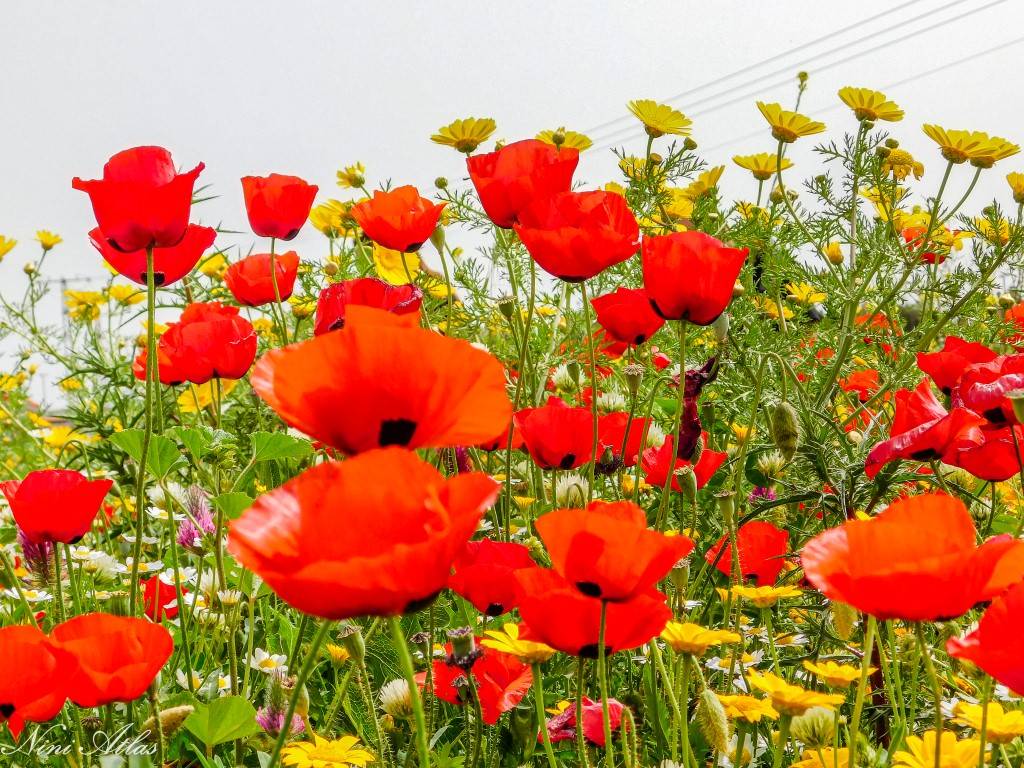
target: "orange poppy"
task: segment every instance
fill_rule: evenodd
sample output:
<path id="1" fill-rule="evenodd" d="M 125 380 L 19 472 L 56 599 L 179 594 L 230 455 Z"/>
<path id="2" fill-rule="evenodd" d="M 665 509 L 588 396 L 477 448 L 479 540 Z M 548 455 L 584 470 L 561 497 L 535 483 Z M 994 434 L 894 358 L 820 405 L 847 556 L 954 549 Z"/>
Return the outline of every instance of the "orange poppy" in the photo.
<path id="1" fill-rule="evenodd" d="M 447 337 L 424 329 L 402 325 L 402 319 L 383 311 L 350 305 L 344 329 L 269 352 L 255 364 L 250 379 L 253 389 L 289 424 L 325 444 L 349 454 L 392 445 L 410 448 L 472 445 L 492 439 L 508 425 L 512 408 L 506 391 L 504 369 L 498 359 L 463 340 Z"/>
<path id="2" fill-rule="evenodd" d="M 5 722 L 16 741 L 26 722 L 48 722 L 59 713 L 66 699 L 63 684 L 73 668 L 73 659 L 54 644 L 34 625 L 0 627 L 0 724 Z"/>
<path id="3" fill-rule="evenodd" d="M 329 462 L 315 466 L 260 498 L 231 525 L 228 547 L 241 564 L 257 573 L 286 603 L 303 612 L 333 620 L 368 615 L 399 615 L 431 600 L 447 585 L 451 564 L 475 530 L 483 513 L 497 498 L 499 484 L 483 473 L 462 473 L 448 479 L 411 452 L 394 447 L 365 453 L 343 462 Z M 345 330 L 321 338 L 343 335 Z"/>
<path id="4" fill-rule="evenodd" d="M 378 190 L 374 192 L 372 198 L 356 204 L 351 210 L 351 215 L 369 238 L 383 247 L 404 252 L 415 252 L 428 240 L 435 229 L 445 204 L 435 204 L 420 196 L 416 186 L 405 185 L 385 192 Z"/>
<path id="5" fill-rule="evenodd" d="M 868 520 L 850 520 L 815 537 L 804 546 L 800 556 L 807 579 L 828 598 L 840 601 L 882 619 L 900 619 L 908 621 L 946 620 L 958 617 L 980 602 L 990 600 L 1024 575 L 1024 543 L 1006 535 L 995 537 L 977 546 L 975 525 L 965 505 L 958 499 L 940 492 L 898 499 L 878 516 Z"/>
<path id="6" fill-rule="evenodd" d="M 553 568 L 585 595 L 609 601 L 623 601 L 649 590 L 680 560 L 692 551 L 695 544 L 685 536 L 668 536 L 648 528 L 646 515 L 640 507 L 629 501 L 611 502 L 592 502 L 586 509 L 559 509 L 543 515 L 536 522 L 537 531 L 548 550 Z"/>

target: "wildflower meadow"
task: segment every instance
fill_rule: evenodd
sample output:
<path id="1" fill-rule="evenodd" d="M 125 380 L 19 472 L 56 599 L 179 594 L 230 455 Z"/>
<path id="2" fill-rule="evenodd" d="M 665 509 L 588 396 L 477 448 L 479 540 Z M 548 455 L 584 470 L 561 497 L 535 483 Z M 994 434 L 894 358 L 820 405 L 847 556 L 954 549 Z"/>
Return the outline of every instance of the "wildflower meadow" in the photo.
<path id="1" fill-rule="evenodd" d="M 249 248 L 219 247 L 224 228 L 205 217 L 207 158 L 146 145 L 86 158 L 67 183 L 96 217 L 91 232 L 38 232 L 35 242 L 0 237 L 0 254 L 27 252 L 25 292 L 0 291 L 0 336 L 25 351 L 0 377 L 0 765 L 358 768 L 786 768 L 1014 768 L 1024 761 L 1024 311 L 1024 177 L 1017 143 L 985 133 L 983 113 L 955 128 L 921 123 L 875 89 L 842 87 L 827 125 L 800 109 L 808 77 L 799 75 L 789 105 L 758 102 L 748 110 L 757 137 L 727 165 L 709 165 L 683 111 L 648 99 L 627 104 L 647 140 L 643 154 L 594 148 L 588 136 L 562 127 L 496 144 L 494 119 L 466 116 L 434 131 L 406 115 L 409 139 L 452 148 L 431 189 L 404 184 L 401 169 L 346 166 L 330 191 L 283 172 L 240 178 L 238 218 L 252 229 Z M 69 331 L 57 332 L 36 310 L 56 288 L 53 263 L 71 249 L 110 268 L 102 289 L 64 292 Z M 579 174 L 596 151 L 617 152 L 619 176 L 598 187 Z M 59 373 L 47 409 L 38 405 L 39 361 Z M 995 200 L 974 194 L 980 176 L 1006 176 Z M 913 157 L 900 140 L 924 132 L 932 151 Z M 743 181 L 739 200 L 719 194 L 722 173 Z M 290 247 L 301 230 L 322 233 L 319 249 Z M 793 144 L 813 145 L 812 162 L 790 158 Z"/>

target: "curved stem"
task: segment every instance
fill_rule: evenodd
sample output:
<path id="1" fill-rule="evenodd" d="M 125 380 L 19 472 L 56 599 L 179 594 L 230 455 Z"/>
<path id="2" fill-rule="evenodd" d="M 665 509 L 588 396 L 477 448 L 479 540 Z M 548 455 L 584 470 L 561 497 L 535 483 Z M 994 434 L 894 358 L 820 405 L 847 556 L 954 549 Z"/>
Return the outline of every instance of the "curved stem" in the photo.
<path id="1" fill-rule="evenodd" d="M 935 749 L 934 764 L 935 768 L 942 768 L 941 755 L 941 737 L 943 729 L 943 721 L 941 705 L 941 687 L 931 655 L 924 634 L 924 626 L 923 622 L 917 622 L 915 626 L 916 635 L 926 673 L 931 684 L 934 701 L 935 735 Z"/>
<path id="2" fill-rule="evenodd" d="M 597 661 L 600 692 L 602 703 L 602 720 L 605 742 L 606 768 L 611 768 L 614 764 L 614 756 L 608 699 L 608 681 L 606 656 L 607 652 L 605 645 L 607 617 L 607 602 L 602 599 L 598 646 L 598 656 Z M 577 728 L 582 727 L 582 719 L 577 711 Z"/>
<path id="3" fill-rule="evenodd" d="M 588 503 L 593 499 L 593 495 L 596 476 L 596 466 L 599 459 L 598 452 L 599 443 L 598 426 L 599 422 L 598 409 L 598 386 L 596 369 L 596 357 L 593 338 L 594 332 L 592 325 L 591 309 L 585 280 L 580 282 L 585 322 L 585 331 L 587 335 L 587 346 L 590 369 L 591 395 L 592 427 L 593 432 L 592 439 L 591 458 L 588 471 L 588 486 L 587 499 Z"/>
<path id="4" fill-rule="evenodd" d="M 291 727 L 298 701 L 306 682 L 319 659 L 319 650 L 331 627 L 331 622 L 323 621 L 314 636 L 304 662 L 295 681 L 294 687 L 282 723 L 282 727 L 277 737 L 267 767 L 274 768 L 280 759 L 280 754 L 288 737 L 291 733 Z"/>
<path id="5" fill-rule="evenodd" d="M 870 667 L 871 651 L 873 646 L 876 627 L 876 620 L 875 616 L 868 616 L 862 647 L 865 649 L 863 654 L 858 685 L 856 693 L 853 714 L 850 725 L 849 736 L 849 765 L 854 766 L 859 741 L 860 725 Z"/>
<path id="6" fill-rule="evenodd" d="M 536 714 L 542 737 L 543 744 L 549 768 L 557 768 L 557 763 L 554 754 L 551 741 L 546 722 L 546 715 L 544 702 L 543 676 L 541 663 L 533 662 L 532 667 L 533 684 Z"/>
<path id="7" fill-rule="evenodd" d="M 393 646 L 397 654 L 405 678 L 408 684 L 416 728 L 415 735 L 420 768 L 427 768 L 430 764 L 430 755 L 428 737 L 422 700 L 416 683 L 413 662 L 401 624 L 401 617 L 394 616 L 389 618 L 392 634 Z"/>

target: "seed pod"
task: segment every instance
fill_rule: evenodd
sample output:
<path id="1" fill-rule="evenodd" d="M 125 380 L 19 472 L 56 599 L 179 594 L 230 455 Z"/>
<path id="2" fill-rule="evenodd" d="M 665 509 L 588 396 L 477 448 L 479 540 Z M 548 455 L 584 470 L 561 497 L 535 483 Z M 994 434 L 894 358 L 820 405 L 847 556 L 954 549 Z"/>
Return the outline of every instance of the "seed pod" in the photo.
<path id="1" fill-rule="evenodd" d="M 857 611 L 851 606 L 842 602 L 832 601 L 829 606 L 829 614 L 830 622 L 837 636 L 847 642 L 852 636 L 853 632 L 858 616 Z"/>
<path id="2" fill-rule="evenodd" d="M 696 498 L 697 488 L 697 481 L 692 466 L 687 465 L 675 470 L 673 474 L 679 485 L 684 498 L 689 502 L 693 502 Z"/>
<path id="3" fill-rule="evenodd" d="M 770 426 L 773 439 L 775 445 L 787 461 L 791 461 L 797 450 L 799 443 L 800 434 L 796 411 L 788 402 L 781 402 L 772 409 Z"/>
<path id="4" fill-rule="evenodd" d="M 697 707 L 695 717 L 701 732 L 709 744 L 721 753 L 728 754 L 730 736 L 728 720 L 723 706 L 713 691 L 704 687 Z"/>

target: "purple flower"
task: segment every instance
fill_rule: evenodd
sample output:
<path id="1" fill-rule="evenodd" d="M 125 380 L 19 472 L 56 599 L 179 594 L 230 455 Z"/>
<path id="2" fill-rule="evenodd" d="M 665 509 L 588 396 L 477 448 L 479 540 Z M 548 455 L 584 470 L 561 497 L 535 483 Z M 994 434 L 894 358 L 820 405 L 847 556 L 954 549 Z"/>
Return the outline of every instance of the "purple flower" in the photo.
<path id="1" fill-rule="evenodd" d="M 759 486 L 754 488 L 748 497 L 748 503 L 752 504 L 761 501 L 774 501 L 776 498 L 776 494 L 773 488 L 767 487 L 761 487 Z"/>
<path id="2" fill-rule="evenodd" d="M 53 544 L 49 542 L 43 542 L 38 544 L 31 542 L 19 528 L 17 532 L 17 540 L 21 549 L 26 569 L 33 575 L 45 583 L 49 582 L 53 573 Z"/>
<path id="3" fill-rule="evenodd" d="M 272 709 L 269 707 L 264 707 L 257 711 L 256 718 L 256 722 L 269 734 L 276 737 L 281 731 L 283 727 L 285 714 L 283 711 Z M 290 735 L 294 736 L 303 733 L 305 729 L 305 725 L 303 719 L 298 715 L 293 715 Z"/>

